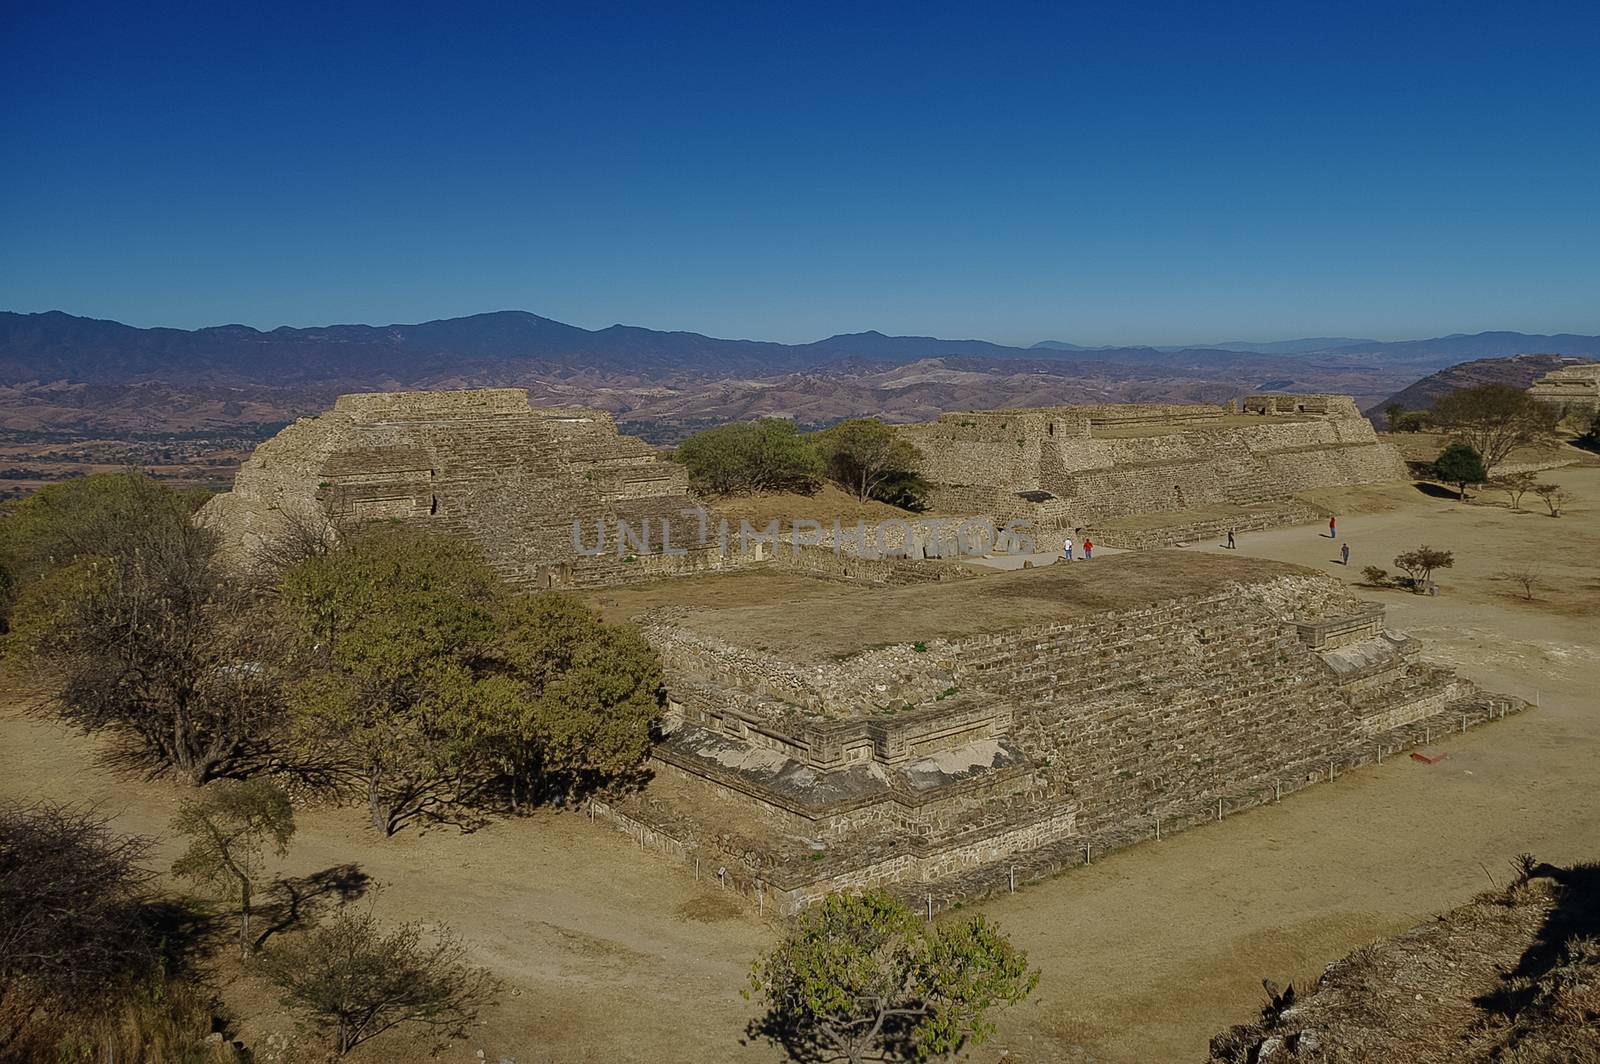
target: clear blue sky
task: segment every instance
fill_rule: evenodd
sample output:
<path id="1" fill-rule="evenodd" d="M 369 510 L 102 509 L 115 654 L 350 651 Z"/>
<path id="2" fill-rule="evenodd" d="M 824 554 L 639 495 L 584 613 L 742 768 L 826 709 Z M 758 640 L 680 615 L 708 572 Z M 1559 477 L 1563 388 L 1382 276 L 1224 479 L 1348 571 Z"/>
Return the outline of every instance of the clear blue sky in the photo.
<path id="1" fill-rule="evenodd" d="M 617 323 L 794 341 L 867 328 L 1002 341 L 1179 342 L 1334 334 L 1396 338 L 1492 328 L 1600 333 L 1600 14 L 1592 3 L 1403 3 L 783 4 L 749 1 L 731 4 L 379 4 L 6 4 L 0 15 L 0 309 L 66 311 L 141 325 L 391 323 L 518 307 L 591 328 Z"/>

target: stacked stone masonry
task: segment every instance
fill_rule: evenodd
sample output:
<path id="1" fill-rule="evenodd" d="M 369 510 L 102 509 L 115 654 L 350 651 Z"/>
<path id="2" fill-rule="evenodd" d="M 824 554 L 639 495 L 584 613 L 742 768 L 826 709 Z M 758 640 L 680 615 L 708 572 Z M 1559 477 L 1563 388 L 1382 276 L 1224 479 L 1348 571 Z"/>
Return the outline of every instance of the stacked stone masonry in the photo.
<path id="1" fill-rule="evenodd" d="M 1530 396 L 1555 408 L 1565 414 L 1586 415 L 1600 414 L 1600 363 L 1579 363 L 1552 371 L 1533 384 L 1527 392 Z"/>
<path id="2" fill-rule="evenodd" d="M 993 515 L 997 521 L 1028 520 L 1039 531 L 1088 528 L 1106 545 L 1143 547 L 1181 542 L 1231 527 L 1242 530 L 1303 520 L 1316 513 L 1294 499 L 1297 494 L 1319 488 L 1400 480 L 1406 471 L 1395 448 L 1380 441 L 1348 396 L 1259 394 L 1226 406 L 1188 405 L 1107 405 L 955 413 L 898 430 L 921 451 L 920 472 L 933 486 L 931 505 L 938 511 Z M 1123 528 L 1118 519 L 1175 514 L 1176 519 L 1139 528 Z"/>
<path id="3" fill-rule="evenodd" d="M 1418 643 L 1385 629 L 1382 610 L 1351 597 L 1337 580 L 1292 566 L 1161 550 L 1081 566 L 1008 573 L 953 585 L 877 592 L 869 608 L 912 619 L 954 594 L 1016 597 L 1015 622 L 956 631 L 910 621 L 901 641 L 840 656 L 775 652 L 765 637 L 783 623 L 777 607 L 739 607 L 713 627 L 672 611 L 649 618 L 645 631 L 666 662 L 673 707 L 655 756 L 660 779 L 622 810 L 717 864 L 733 883 L 791 909 L 843 885 L 882 884 L 916 894 L 1004 882 L 1018 863 L 1034 878 L 1082 854 L 1148 836 L 1158 822 L 1169 832 L 1281 794 L 1438 734 L 1522 708 L 1422 660 Z M 1203 560 L 1189 590 L 1120 607 L 1029 611 L 1028 599 L 1094 600 L 1129 567 L 1165 567 L 1177 582 Z M 737 642 L 699 629 L 748 632 Z"/>
<path id="4" fill-rule="evenodd" d="M 520 388 L 341 395 L 331 412 L 298 421 L 264 444 L 244 463 L 230 492 L 209 502 L 201 517 L 219 530 L 229 551 L 244 564 L 293 523 L 330 522 L 335 529 L 386 518 L 432 532 L 467 537 L 505 578 L 524 587 L 585 587 L 737 565 L 746 559 L 700 540 L 707 514 L 689 495 L 686 474 L 639 439 L 620 435 L 610 414 L 582 409 L 532 407 Z M 619 520 L 638 536 L 618 540 Z"/>

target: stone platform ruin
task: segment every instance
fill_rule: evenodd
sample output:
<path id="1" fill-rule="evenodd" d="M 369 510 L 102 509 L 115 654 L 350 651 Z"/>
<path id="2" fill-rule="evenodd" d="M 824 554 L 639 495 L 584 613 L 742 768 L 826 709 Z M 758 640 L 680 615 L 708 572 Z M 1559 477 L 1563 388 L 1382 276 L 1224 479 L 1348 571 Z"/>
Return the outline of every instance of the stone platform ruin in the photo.
<path id="1" fill-rule="evenodd" d="M 1586 362 L 1557 369 L 1543 376 L 1528 389 L 1529 396 L 1552 407 L 1564 415 L 1600 415 L 1600 363 Z"/>
<path id="2" fill-rule="evenodd" d="M 1162 550 L 899 590 L 749 588 L 754 604 L 707 607 L 730 599 L 730 581 L 762 581 L 765 573 L 712 578 L 705 601 L 647 610 L 639 618 L 666 663 L 670 712 L 651 762 L 657 778 L 638 796 L 596 806 L 646 846 L 676 854 L 769 905 L 794 910 L 830 890 L 875 883 L 947 903 L 1034 879 L 1113 847 L 1215 818 L 1521 707 L 1425 661 L 1417 642 L 1386 629 L 1383 610 L 1356 599 L 1334 578 L 1292 565 L 1223 555 Z M 627 610 L 627 591 L 609 601 Z"/>
<path id="3" fill-rule="evenodd" d="M 593 557 L 581 554 L 574 540 L 574 522 L 581 522 L 592 548 L 596 524 L 614 530 L 619 519 L 633 528 L 694 528 L 704 512 L 690 495 L 684 468 L 663 460 L 643 441 L 619 434 L 612 416 L 601 411 L 531 406 L 525 389 L 480 389 L 456 391 L 353 394 L 340 396 L 331 412 L 299 420 L 259 447 L 242 466 L 231 491 L 208 502 L 201 519 L 220 531 L 229 554 L 244 563 L 295 522 L 330 522 L 335 529 L 373 520 L 394 520 L 426 531 L 461 536 L 475 544 L 502 578 L 528 588 L 595 586 L 721 566 L 727 558 L 701 544 L 685 542 L 679 555 L 645 547 L 627 553 L 612 546 Z"/>
<path id="4" fill-rule="evenodd" d="M 930 507 L 939 512 L 985 515 L 1000 523 L 1026 520 L 1036 532 L 1080 529 L 1101 545 L 1134 548 L 1168 545 L 1226 533 L 1314 521 L 1327 514 L 1298 496 L 1316 489 L 1402 480 L 1407 473 L 1397 450 L 1380 440 L 1348 395 L 1252 395 L 1228 405 L 1101 405 L 948 413 L 934 422 L 900 427 L 899 433 L 921 450 L 919 473 L 931 484 Z"/>

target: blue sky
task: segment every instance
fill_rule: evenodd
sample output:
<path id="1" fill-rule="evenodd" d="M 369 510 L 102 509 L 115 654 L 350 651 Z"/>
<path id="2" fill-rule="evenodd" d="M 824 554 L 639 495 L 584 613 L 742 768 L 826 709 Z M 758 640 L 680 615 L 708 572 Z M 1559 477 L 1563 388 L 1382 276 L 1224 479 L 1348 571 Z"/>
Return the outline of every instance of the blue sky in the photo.
<path id="1" fill-rule="evenodd" d="M 0 15 L 0 308 L 61 310 L 144 325 L 388 323 L 517 307 L 590 328 L 617 322 L 792 342 L 864 328 L 1023 343 L 1051 337 L 1083 343 L 1214 341 L 1331 334 L 1396 338 L 1493 328 L 1600 333 L 1600 11 L 1594 4 L 783 4 L 414 5 L 11 4 Z"/>

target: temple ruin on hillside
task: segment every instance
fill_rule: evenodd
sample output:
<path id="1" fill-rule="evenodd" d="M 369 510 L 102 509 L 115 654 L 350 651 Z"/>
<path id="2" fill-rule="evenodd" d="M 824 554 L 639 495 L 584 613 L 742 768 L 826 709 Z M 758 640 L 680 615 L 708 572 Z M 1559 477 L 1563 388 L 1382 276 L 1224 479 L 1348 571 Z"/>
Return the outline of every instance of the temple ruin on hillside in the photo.
<path id="1" fill-rule="evenodd" d="M 1102 405 L 947 413 L 934 422 L 901 427 L 899 432 L 921 450 L 920 473 L 933 487 L 930 505 L 937 512 L 991 515 L 1002 522 L 1021 518 L 1040 530 L 1083 528 L 1095 541 L 1108 546 L 1145 547 L 1189 541 L 1198 537 L 1315 520 L 1322 512 L 1297 496 L 1313 489 L 1402 480 L 1407 473 L 1396 449 L 1380 440 L 1348 395 L 1253 395 L 1228 405 Z"/>
<path id="2" fill-rule="evenodd" d="M 684 587 L 680 606 L 646 609 L 640 620 L 666 665 L 669 713 L 651 761 L 657 776 L 641 795 L 598 806 L 648 847 L 695 859 L 725 882 L 786 911 L 839 887 L 879 884 L 948 901 L 1034 878 L 1121 845 L 1216 818 L 1522 707 L 1423 660 L 1418 642 L 1386 629 L 1383 610 L 1351 596 L 1340 581 L 1301 567 L 1226 555 L 1159 550 L 935 585 L 882 590 L 813 583 L 813 592 L 759 572 L 711 578 L 716 587 L 703 603 Z M 629 591 L 606 596 L 625 609 Z"/>
<path id="3" fill-rule="evenodd" d="M 1528 394 L 1533 398 L 1550 405 L 1565 414 L 1600 414 L 1600 363 L 1588 362 L 1561 368 L 1546 374 L 1528 389 Z"/>

